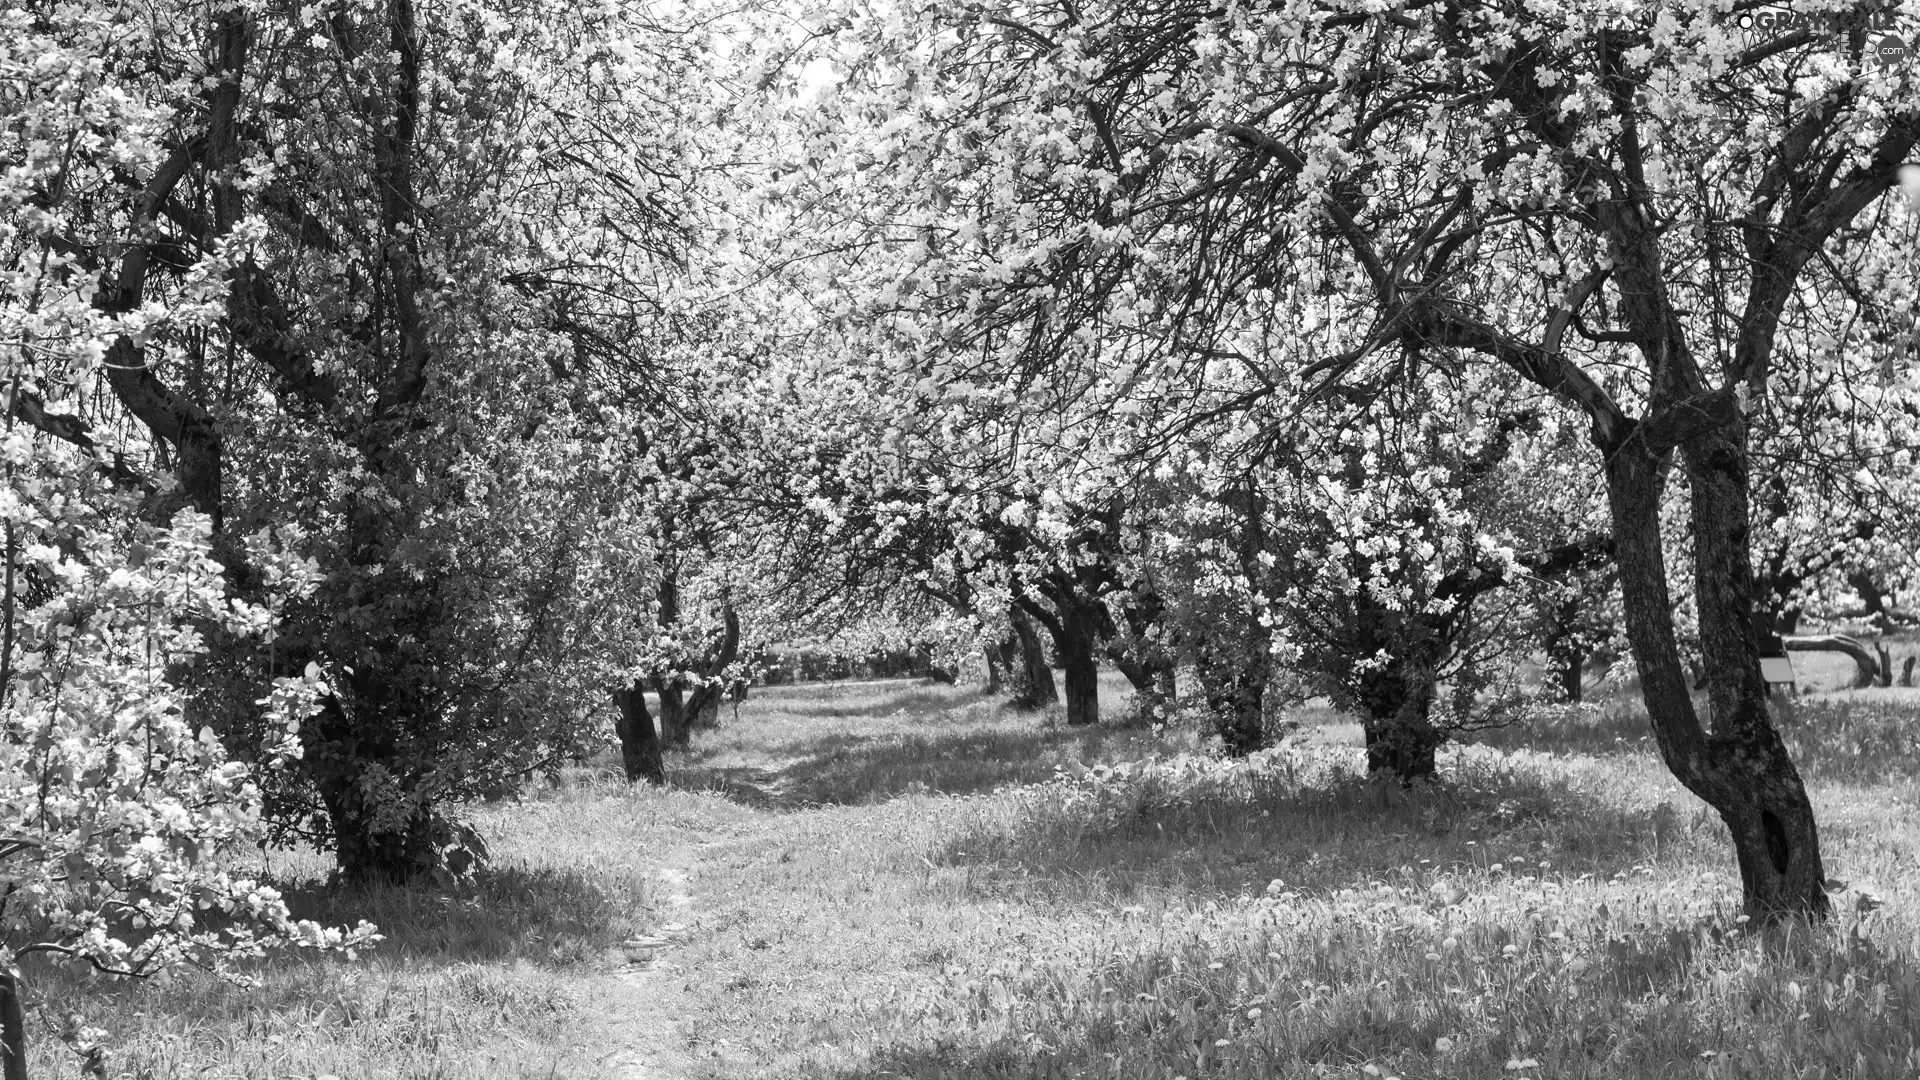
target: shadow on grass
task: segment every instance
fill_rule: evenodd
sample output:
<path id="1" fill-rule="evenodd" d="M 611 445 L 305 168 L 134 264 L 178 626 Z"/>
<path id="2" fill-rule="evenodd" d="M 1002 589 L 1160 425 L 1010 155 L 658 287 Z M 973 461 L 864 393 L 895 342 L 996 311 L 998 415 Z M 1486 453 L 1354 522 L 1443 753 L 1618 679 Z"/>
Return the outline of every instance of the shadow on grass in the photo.
<path id="1" fill-rule="evenodd" d="M 1024 892 L 1051 882 L 1060 896 L 1082 893 L 1095 882 L 1121 898 L 1159 891 L 1213 896 L 1257 892 L 1277 877 L 1293 889 L 1318 893 L 1378 881 L 1428 880 L 1431 873 L 1612 877 L 1689 847 L 1688 855 L 1712 857 L 1722 839 L 1718 822 L 1703 810 L 1682 811 L 1667 803 L 1624 806 L 1556 779 L 1502 769 L 1410 789 L 1345 773 L 1311 782 L 1256 776 L 1222 788 L 1185 792 L 1144 779 L 1115 784 L 1056 785 L 1026 793 L 1013 805 L 974 812 L 929 856 L 935 865 L 964 866 L 990 883 L 997 875 L 1018 880 Z"/>
<path id="2" fill-rule="evenodd" d="M 481 871 L 471 883 L 449 891 L 417 886 L 362 886 L 331 888 L 311 880 L 285 886 L 286 900 L 295 917 L 315 920 L 325 925 L 351 925 L 363 919 L 376 924 L 385 939 L 376 947 L 381 954 L 441 964 L 520 960 L 549 966 L 598 961 L 648 926 L 647 911 L 653 901 L 649 879 L 638 871 L 624 879 L 608 876 L 598 882 L 578 872 L 496 865 Z"/>
<path id="3" fill-rule="evenodd" d="M 736 801 L 762 808 L 787 810 L 824 805 L 855 805 L 882 802 L 907 793 L 963 795 L 992 791 L 1008 785 L 1033 783 L 1053 778 L 1056 766 L 1100 756 L 1111 743 L 1132 741 L 1138 734 L 1100 728 L 1051 727 L 1025 730 L 981 730 L 878 736 L 832 734 L 788 748 L 799 760 L 778 770 L 746 766 L 689 765 L 673 771 L 670 781 L 679 787 L 719 792 Z"/>

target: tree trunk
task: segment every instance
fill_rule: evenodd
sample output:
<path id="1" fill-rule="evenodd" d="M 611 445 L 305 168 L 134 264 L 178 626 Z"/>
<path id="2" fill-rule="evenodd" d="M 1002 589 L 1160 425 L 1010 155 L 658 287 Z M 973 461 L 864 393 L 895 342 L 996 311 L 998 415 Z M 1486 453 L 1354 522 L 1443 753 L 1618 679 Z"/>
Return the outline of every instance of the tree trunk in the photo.
<path id="1" fill-rule="evenodd" d="M 350 883 L 405 884 L 433 871 L 438 863 L 432 835 L 435 819 L 431 800 L 419 794 L 420 778 L 408 775 L 408 764 L 393 741 L 398 725 L 385 715 L 410 703 L 391 701 L 377 663 L 367 663 L 343 680 L 346 685 L 324 698 L 320 711 L 301 726 L 303 767 L 312 778 L 325 813 L 339 878 Z M 348 690 L 352 712 L 344 705 L 337 691 Z M 396 822 L 396 801 L 404 818 Z"/>
<path id="2" fill-rule="evenodd" d="M 1697 608 L 1713 721 L 1711 736 L 1704 731 L 1694 708 L 1676 637 L 1660 532 L 1661 496 L 1672 455 L 1653 452 L 1632 432 L 1615 444 L 1602 445 L 1626 626 L 1654 733 L 1665 763 L 1682 784 L 1715 808 L 1729 828 L 1740 869 L 1746 912 L 1767 922 L 1787 915 L 1824 916 L 1829 910 L 1815 820 L 1805 789 L 1768 715 L 1753 624 L 1754 592 L 1750 555 L 1745 432 L 1737 424 L 1695 439 L 1686 456 L 1691 486 Z"/>
<path id="3" fill-rule="evenodd" d="M 1232 757 L 1243 757 L 1265 746 L 1264 697 L 1271 666 L 1268 636 L 1255 622 L 1255 631 L 1243 635 L 1226 633 L 1202 639 L 1197 650 L 1195 669 L 1217 733 L 1221 737 L 1225 752 Z"/>
<path id="4" fill-rule="evenodd" d="M 1447 741 L 1447 732 L 1434 724 L 1431 717 L 1436 685 L 1434 645 L 1430 635 L 1415 641 L 1399 643 L 1399 650 L 1383 668 L 1361 675 L 1360 700 L 1369 774 L 1390 773 L 1403 783 L 1436 775 L 1436 750 Z"/>
<path id="5" fill-rule="evenodd" d="M 684 689 L 676 678 L 657 678 L 653 681 L 658 696 L 660 741 L 668 748 L 685 750 L 690 745 L 691 733 Z"/>
<path id="6" fill-rule="evenodd" d="M 631 783 L 643 780 L 657 786 L 665 784 L 664 765 L 660 740 L 655 729 L 654 721 L 646 706 L 643 683 L 637 679 L 628 687 L 616 690 L 613 697 L 616 708 L 616 730 L 621 746 L 623 767 L 627 781 Z"/>
<path id="7" fill-rule="evenodd" d="M 985 662 L 985 693 L 990 696 L 1007 690 L 1011 683 L 1018 653 L 1018 639 L 1010 636 L 1003 641 L 982 645 L 982 652 Z"/>
<path id="8" fill-rule="evenodd" d="M 1019 677 L 1011 703 L 1014 707 L 1025 710 L 1043 709 L 1058 702 L 1059 694 L 1038 633 L 1024 614 L 1016 611 L 1012 614 L 1011 622 L 1019 643 L 1020 660 Z"/>
<path id="9" fill-rule="evenodd" d="M 695 688 L 687 699 L 686 712 L 689 730 L 716 730 L 719 726 L 719 710 L 724 688 L 708 683 Z"/>
<path id="10" fill-rule="evenodd" d="M 1066 709 L 1066 723 L 1071 726 L 1081 726 L 1097 724 L 1100 718 L 1097 681 L 1098 667 L 1089 650 L 1085 653 L 1063 657 L 1063 675 Z"/>
<path id="11" fill-rule="evenodd" d="M 372 805 L 358 785 L 323 783 L 319 791 L 333 834 L 337 872 L 342 881 L 354 884 L 405 885 L 433 872 L 436 861 L 432 841 L 433 817 L 430 805 L 416 806 L 397 830 L 386 824 L 378 806 Z"/>
<path id="12" fill-rule="evenodd" d="M 1056 638 L 1056 648 L 1063 670 L 1065 689 L 1066 721 L 1070 727 L 1097 724 L 1100 718 L 1098 695 L 1098 666 L 1095 651 L 1097 625 L 1093 615 L 1076 605 L 1062 607 L 1058 615 L 1061 632 Z"/>
<path id="13" fill-rule="evenodd" d="M 19 979 L 12 971 L 0 969 L 0 1080 L 27 1080 L 24 1012 Z"/>
<path id="14" fill-rule="evenodd" d="M 1174 699 L 1174 669 L 1172 664 L 1158 658 L 1142 658 L 1138 654 L 1123 650 L 1112 650 L 1109 655 L 1115 665 L 1128 680 L 1134 691 L 1135 712 L 1143 720 L 1156 722 L 1165 718 L 1168 707 Z"/>
<path id="15" fill-rule="evenodd" d="M 1570 646 L 1561 658 L 1561 677 L 1563 693 L 1567 701 L 1576 704 L 1582 702 L 1583 688 L 1584 651 L 1575 646 Z"/>
<path id="16" fill-rule="evenodd" d="M 1916 662 L 1920 657 L 1910 655 L 1904 660 L 1900 682 L 1901 687 L 1912 687 L 1914 683 L 1914 671 Z"/>

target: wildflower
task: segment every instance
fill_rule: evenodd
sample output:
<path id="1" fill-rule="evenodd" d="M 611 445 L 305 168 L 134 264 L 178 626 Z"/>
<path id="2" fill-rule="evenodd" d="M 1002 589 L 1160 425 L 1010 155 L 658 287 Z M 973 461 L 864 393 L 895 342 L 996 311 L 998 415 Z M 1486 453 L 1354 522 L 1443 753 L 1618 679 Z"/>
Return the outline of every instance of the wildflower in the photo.
<path id="1" fill-rule="evenodd" d="M 1512 957 L 1517 955 L 1518 950 L 1516 946 L 1512 944 L 1508 944 L 1502 947 L 1502 954 L 1507 957 Z"/>
<path id="2" fill-rule="evenodd" d="M 1216 1048 L 1220 1048 L 1229 1047 L 1231 1044 L 1231 1040 L 1225 1038 L 1217 1040 L 1214 1044 Z"/>
<path id="3" fill-rule="evenodd" d="M 1503 871 L 1504 867 L 1502 863 L 1497 862 L 1492 864 L 1489 868 L 1490 873 L 1499 873 Z"/>
<path id="4" fill-rule="evenodd" d="M 1440 954 L 1436 952 L 1430 952 L 1426 954 L 1426 959 L 1430 962 L 1439 962 L 1442 958 Z"/>
<path id="5" fill-rule="evenodd" d="M 1444 1054 L 1452 1052 L 1455 1046 L 1454 1041 L 1448 1037 L 1443 1036 L 1435 1040 L 1434 1052 L 1438 1054 Z"/>
<path id="6" fill-rule="evenodd" d="M 1443 950 L 1452 951 L 1458 947 L 1458 940 L 1454 937 L 1448 935 L 1441 943 Z"/>
<path id="7" fill-rule="evenodd" d="M 1511 1058 L 1504 1067 L 1510 1071 L 1516 1071 L 1540 1068 L 1539 1064 L 1536 1059 L 1529 1058 L 1523 1059 Z"/>
<path id="8" fill-rule="evenodd" d="M 1263 1010 L 1258 1007 L 1254 1007 L 1247 1010 L 1246 1014 L 1246 1018 L 1250 1020 L 1259 1020 L 1263 1014 Z"/>
<path id="9" fill-rule="evenodd" d="M 1225 967 L 1224 962 L 1215 961 L 1207 965 L 1209 970 L 1219 970 Z"/>

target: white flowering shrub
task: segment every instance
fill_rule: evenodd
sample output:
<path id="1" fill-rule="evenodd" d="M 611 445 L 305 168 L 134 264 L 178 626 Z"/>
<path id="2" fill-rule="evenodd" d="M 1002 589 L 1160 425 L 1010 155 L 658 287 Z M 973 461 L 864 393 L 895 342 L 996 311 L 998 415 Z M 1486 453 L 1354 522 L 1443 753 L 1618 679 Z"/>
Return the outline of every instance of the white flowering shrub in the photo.
<path id="1" fill-rule="evenodd" d="M 184 710 L 181 680 L 204 651 L 203 630 L 271 637 L 279 605 L 314 588 L 317 568 L 265 534 L 247 538 L 247 558 L 265 585 L 261 604 L 231 598 L 212 551 L 206 516 L 182 510 L 167 528 L 130 524 L 128 497 L 103 485 L 89 465 L 66 469 L 17 431 L 0 443 L 10 481 L 0 492 L 0 521 L 7 555 L 3 602 L 9 616 L 0 658 L 0 947 L 0 963 L 12 967 L 24 954 L 49 953 L 123 975 L 147 975 L 179 963 L 230 974 L 227 963 L 281 944 L 350 949 L 375 939 L 371 925 L 345 931 L 291 918 L 283 899 L 235 860 L 262 837 L 261 798 L 247 766 L 230 760 L 211 728 L 196 728 Z M 276 764 L 301 752 L 296 730 L 325 688 L 316 670 L 305 677 L 281 678 L 259 705 L 272 720 L 264 758 Z"/>

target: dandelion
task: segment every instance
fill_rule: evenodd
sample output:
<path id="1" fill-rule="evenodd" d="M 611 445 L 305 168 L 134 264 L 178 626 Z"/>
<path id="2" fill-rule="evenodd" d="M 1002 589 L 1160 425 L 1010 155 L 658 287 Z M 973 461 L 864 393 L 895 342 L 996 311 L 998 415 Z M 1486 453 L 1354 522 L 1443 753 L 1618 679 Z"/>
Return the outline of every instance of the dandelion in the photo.
<path id="1" fill-rule="evenodd" d="M 1209 970 L 1221 970 L 1225 966 L 1223 962 L 1215 961 L 1207 965 Z"/>
<path id="2" fill-rule="evenodd" d="M 1459 946 L 1456 937 L 1448 936 L 1441 943 L 1442 948 L 1447 951 L 1453 951 Z"/>
<path id="3" fill-rule="evenodd" d="M 1263 1010 L 1258 1007 L 1254 1007 L 1247 1010 L 1246 1015 L 1247 1020 L 1259 1020 L 1263 1015 Z"/>
<path id="4" fill-rule="evenodd" d="M 1489 870 L 1490 873 L 1501 873 L 1504 869 L 1504 864 L 1497 862 L 1490 865 Z"/>
<path id="5" fill-rule="evenodd" d="M 1426 959 L 1430 962 L 1439 962 L 1442 958 L 1440 954 L 1436 952 L 1430 952 L 1426 954 Z"/>
<path id="6" fill-rule="evenodd" d="M 1511 1057 L 1504 1067 L 1510 1071 L 1517 1071 L 1540 1068 L 1537 1060 L 1531 1058 L 1521 1059 Z"/>
<path id="7" fill-rule="evenodd" d="M 1508 944 L 1502 947 L 1502 955 L 1508 957 L 1514 957 L 1518 951 L 1517 946 L 1512 944 Z"/>
<path id="8" fill-rule="evenodd" d="M 1217 1048 L 1224 1048 L 1232 1045 L 1231 1040 L 1223 1038 L 1215 1041 L 1214 1046 Z"/>
<path id="9" fill-rule="evenodd" d="M 1454 1041 L 1448 1037 L 1443 1036 L 1435 1040 L 1434 1048 L 1434 1052 L 1438 1054 L 1446 1054 L 1452 1052 L 1455 1046 Z"/>

